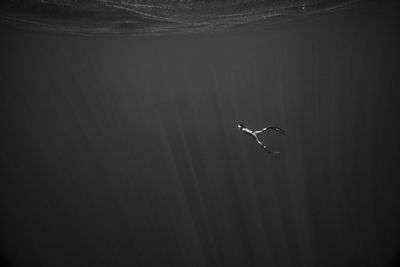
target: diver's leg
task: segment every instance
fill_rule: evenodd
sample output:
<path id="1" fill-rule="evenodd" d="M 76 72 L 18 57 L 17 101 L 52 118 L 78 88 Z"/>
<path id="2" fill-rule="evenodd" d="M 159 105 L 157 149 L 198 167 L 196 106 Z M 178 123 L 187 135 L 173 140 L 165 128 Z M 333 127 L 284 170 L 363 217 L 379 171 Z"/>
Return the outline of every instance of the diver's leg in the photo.
<path id="1" fill-rule="evenodd" d="M 269 126 L 265 128 L 264 128 L 260 131 L 258 131 L 254 133 L 258 134 L 258 132 L 261 132 L 260 133 L 268 130 L 272 130 L 277 132 L 283 135 L 285 135 L 285 131 L 282 129 L 278 127 L 274 126 Z"/>
<path id="2" fill-rule="evenodd" d="M 259 140 L 257 136 L 255 138 L 256 141 L 266 152 L 271 153 L 273 152 L 271 151 L 269 151 L 263 143 Z"/>
<path id="3" fill-rule="evenodd" d="M 263 148 L 263 150 L 270 154 L 280 154 L 280 152 L 278 151 L 272 151 L 268 149 L 267 148 L 258 138 L 256 135 L 255 139 L 258 144 Z"/>
<path id="4" fill-rule="evenodd" d="M 285 131 L 282 129 L 278 127 L 274 126 L 268 126 L 264 128 L 263 129 L 258 131 L 254 131 L 254 134 L 258 135 L 259 134 L 265 132 L 263 131 L 271 130 L 275 131 L 281 134 L 285 135 Z"/>
<path id="5" fill-rule="evenodd" d="M 255 134 L 254 137 L 254 138 L 257 143 L 261 146 L 265 146 L 263 144 Z"/>
<path id="6" fill-rule="evenodd" d="M 285 135 L 285 131 L 281 128 L 273 126 L 271 126 L 270 129 L 279 133 L 283 135 Z"/>

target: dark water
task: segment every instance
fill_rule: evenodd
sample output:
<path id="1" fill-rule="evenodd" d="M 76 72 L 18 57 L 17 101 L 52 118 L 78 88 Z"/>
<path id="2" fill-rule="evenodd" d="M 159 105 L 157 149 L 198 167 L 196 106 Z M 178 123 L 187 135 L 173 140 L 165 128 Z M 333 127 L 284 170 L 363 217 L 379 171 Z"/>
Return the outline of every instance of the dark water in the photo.
<path id="1" fill-rule="evenodd" d="M 365 9 L 345 11 L 321 17 L 306 18 L 250 32 L 154 38 L 89 38 L 1 29 L 0 69 L 1 137 L 1 253 L 6 264 L 18 266 L 393 266 L 400 249 L 399 176 L 398 172 L 400 144 L 399 105 L 400 73 L 397 10 Z M 275 157 L 266 154 L 249 138 L 235 128 L 240 121 L 255 129 L 271 124 L 285 128 L 287 136 L 271 136 L 263 140 L 270 146 L 281 150 L 282 154 Z"/>

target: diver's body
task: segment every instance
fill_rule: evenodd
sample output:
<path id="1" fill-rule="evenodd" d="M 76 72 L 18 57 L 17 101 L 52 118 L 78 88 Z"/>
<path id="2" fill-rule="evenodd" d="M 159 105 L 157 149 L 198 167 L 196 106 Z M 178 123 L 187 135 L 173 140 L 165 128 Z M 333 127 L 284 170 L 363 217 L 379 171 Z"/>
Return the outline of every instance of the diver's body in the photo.
<path id="1" fill-rule="evenodd" d="M 250 136 L 254 138 L 254 140 L 268 153 L 273 154 L 277 154 L 281 153 L 278 151 L 274 151 L 268 150 L 264 144 L 259 140 L 258 135 L 268 130 L 272 130 L 284 135 L 285 134 L 284 130 L 278 127 L 273 126 L 269 126 L 262 129 L 263 130 L 256 131 L 252 131 L 242 124 L 238 124 L 238 127 L 242 132 L 243 133 Z"/>

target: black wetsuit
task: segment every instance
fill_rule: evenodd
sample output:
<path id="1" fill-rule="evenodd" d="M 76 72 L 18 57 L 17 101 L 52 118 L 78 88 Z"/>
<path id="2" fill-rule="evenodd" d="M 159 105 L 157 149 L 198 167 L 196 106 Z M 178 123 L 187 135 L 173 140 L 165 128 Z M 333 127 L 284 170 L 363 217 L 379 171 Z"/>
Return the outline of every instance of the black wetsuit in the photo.
<path id="1" fill-rule="evenodd" d="M 242 132 L 243 133 L 250 136 L 254 138 L 255 140 L 263 149 L 265 151 L 268 153 L 274 154 L 278 154 L 281 152 L 277 151 L 272 151 L 268 150 L 264 144 L 260 141 L 257 135 L 264 132 L 264 131 L 271 130 L 272 130 L 284 135 L 285 134 L 284 130 L 278 127 L 270 126 L 267 127 L 260 131 L 252 131 L 247 128 L 243 126 L 240 129 Z"/>

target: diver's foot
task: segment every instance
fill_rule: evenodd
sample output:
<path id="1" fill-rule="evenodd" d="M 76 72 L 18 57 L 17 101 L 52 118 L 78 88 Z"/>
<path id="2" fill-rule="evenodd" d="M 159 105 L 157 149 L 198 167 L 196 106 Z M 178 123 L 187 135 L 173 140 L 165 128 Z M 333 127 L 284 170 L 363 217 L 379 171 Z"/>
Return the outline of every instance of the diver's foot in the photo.
<path id="1" fill-rule="evenodd" d="M 270 127 L 270 129 L 275 131 L 283 135 L 285 135 L 285 131 L 282 129 L 278 127 Z"/>

